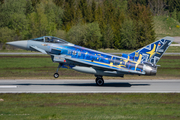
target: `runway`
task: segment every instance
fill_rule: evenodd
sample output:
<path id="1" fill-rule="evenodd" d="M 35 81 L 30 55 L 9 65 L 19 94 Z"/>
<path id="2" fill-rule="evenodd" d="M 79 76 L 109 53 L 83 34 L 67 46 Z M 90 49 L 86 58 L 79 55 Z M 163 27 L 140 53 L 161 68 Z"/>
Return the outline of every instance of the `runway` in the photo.
<path id="1" fill-rule="evenodd" d="M 105 80 L 105 82 L 104 86 L 98 86 L 95 84 L 95 80 L 0 80 L 0 93 L 180 93 L 180 80 Z"/>

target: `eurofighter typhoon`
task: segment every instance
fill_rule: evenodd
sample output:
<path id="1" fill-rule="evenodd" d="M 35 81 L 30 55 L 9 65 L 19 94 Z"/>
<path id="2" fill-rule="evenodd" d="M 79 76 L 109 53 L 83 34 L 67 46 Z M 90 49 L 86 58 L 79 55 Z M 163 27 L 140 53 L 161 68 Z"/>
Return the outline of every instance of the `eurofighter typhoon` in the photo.
<path id="1" fill-rule="evenodd" d="M 57 78 L 59 77 L 58 71 L 60 67 L 63 68 L 72 69 L 81 72 L 92 74 L 94 74 L 96 78 L 96 84 L 101 87 L 104 83 L 103 76 L 111 76 L 122 77 L 126 74 L 139 75 L 156 75 L 157 71 L 157 67 L 160 65 L 156 65 L 157 63 L 173 41 L 173 37 L 166 37 L 159 40 L 144 47 L 129 54 L 122 54 L 122 57 L 118 56 L 101 52 L 83 47 L 70 43 L 62 39 L 56 37 L 50 36 L 42 36 L 44 37 L 34 38 L 36 39 L 17 41 L 11 42 L 7 42 L 8 45 L 11 45 L 22 49 L 41 52 L 42 53 L 50 55 L 53 62 L 59 63 L 59 64 L 55 74 L 54 72 L 54 77 Z"/>

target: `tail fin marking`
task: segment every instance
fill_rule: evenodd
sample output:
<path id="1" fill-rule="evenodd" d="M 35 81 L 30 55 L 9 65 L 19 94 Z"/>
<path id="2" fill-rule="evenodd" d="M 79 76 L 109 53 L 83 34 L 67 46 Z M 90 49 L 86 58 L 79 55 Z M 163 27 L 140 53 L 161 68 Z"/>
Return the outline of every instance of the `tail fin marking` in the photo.
<path id="1" fill-rule="evenodd" d="M 170 45 L 172 41 L 167 40 L 157 51 L 152 57 L 151 56 L 148 62 L 150 62 L 154 64 L 156 64 L 160 59 L 165 52 L 168 48 Z"/>
<path id="2" fill-rule="evenodd" d="M 149 62 L 153 64 L 156 64 L 168 48 L 172 42 L 174 38 L 170 37 L 166 37 L 164 38 L 159 40 L 144 47 L 129 54 L 127 55 L 133 57 L 135 61 L 139 60 L 139 56 L 142 55 L 141 62 L 141 63 L 145 62 Z"/>

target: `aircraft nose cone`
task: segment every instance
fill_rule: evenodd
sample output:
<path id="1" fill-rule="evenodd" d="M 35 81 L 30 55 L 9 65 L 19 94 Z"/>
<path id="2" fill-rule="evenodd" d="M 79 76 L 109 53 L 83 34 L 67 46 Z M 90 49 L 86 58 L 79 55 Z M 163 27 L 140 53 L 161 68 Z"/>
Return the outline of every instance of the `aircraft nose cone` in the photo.
<path id="1" fill-rule="evenodd" d="M 23 49 L 27 49 L 27 40 L 22 40 L 24 41 L 20 41 L 8 42 L 6 44 L 16 47 Z"/>

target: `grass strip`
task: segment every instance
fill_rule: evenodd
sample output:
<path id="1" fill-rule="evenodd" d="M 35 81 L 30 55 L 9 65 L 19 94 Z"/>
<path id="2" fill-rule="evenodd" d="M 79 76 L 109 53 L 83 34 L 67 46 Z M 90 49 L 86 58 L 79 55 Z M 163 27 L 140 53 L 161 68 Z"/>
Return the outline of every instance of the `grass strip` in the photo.
<path id="1" fill-rule="evenodd" d="M 27 119 L 25 120 L 31 119 L 29 120 L 40 119 L 65 119 L 69 120 L 74 119 L 72 120 L 86 119 L 91 120 L 98 119 L 103 120 L 105 119 L 110 120 L 115 119 L 119 119 L 150 120 L 159 120 L 180 119 L 180 94 L 126 94 L 121 94 L 0 94 L 0 120 L 12 120 L 16 119 L 20 120 Z"/>

